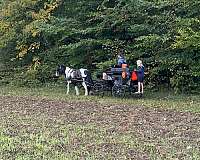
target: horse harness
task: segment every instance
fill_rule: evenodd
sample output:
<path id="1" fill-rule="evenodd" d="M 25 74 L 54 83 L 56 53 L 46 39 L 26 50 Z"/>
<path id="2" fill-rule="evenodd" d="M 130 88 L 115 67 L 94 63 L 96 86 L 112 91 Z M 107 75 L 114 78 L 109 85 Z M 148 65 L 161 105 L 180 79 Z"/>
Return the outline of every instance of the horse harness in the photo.
<path id="1" fill-rule="evenodd" d="M 65 78 L 68 78 L 74 81 L 78 81 L 82 80 L 83 77 L 82 76 L 80 70 L 73 69 L 69 69 L 69 70 L 66 75 L 67 75 L 69 76 Z"/>

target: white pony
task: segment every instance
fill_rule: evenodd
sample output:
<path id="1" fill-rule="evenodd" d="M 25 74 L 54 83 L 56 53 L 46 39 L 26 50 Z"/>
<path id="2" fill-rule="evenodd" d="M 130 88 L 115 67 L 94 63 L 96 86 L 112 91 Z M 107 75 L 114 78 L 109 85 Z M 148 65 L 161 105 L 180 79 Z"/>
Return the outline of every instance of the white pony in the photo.
<path id="1" fill-rule="evenodd" d="M 76 93 L 76 95 L 80 95 L 79 94 L 78 84 L 81 83 L 85 90 L 85 95 L 86 97 L 89 93 L 90 88 L 93 84 L 93 79 L 92 81 L 91 73 L 86 69 L 80 68 L 82 69 L 72 69 L 63 65 L 59 65 L 56 71 L 56 75 L 57 77 L 61 75 L 64 75 L 67 82 L 67 94 L 69 94 L 69 92 L 70 84 L 74 84 Z"/>

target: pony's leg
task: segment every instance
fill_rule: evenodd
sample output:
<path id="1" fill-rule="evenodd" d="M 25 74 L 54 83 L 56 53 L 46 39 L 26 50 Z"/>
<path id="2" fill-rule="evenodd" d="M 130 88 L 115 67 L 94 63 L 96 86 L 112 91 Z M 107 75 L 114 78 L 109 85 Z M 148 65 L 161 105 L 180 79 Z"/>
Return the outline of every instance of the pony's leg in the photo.
<path id="1" fill-rule="evenodd" d="M 86 84 L 84 80 L 82 83 L 82 84 L 85 90 L 85 96 L 89 95 L 88 94 L 88 89 Z"/>
<path id="2" fill-rule="evenodd" d="M 67 81 L 67 96 L 69 93 L 70 83 L 71 82 Z"/>
<path id="3" fill-rule="evenodd" d="M 79 90 L 77 86 L 75 85 L 76 96 L 77 95 L 79 95 Z"/>
<path id="4" fill-rule="evenodd" d="M 88 95 L 92 94 L 91 87 L 87 86 L 88 94 Z"/>

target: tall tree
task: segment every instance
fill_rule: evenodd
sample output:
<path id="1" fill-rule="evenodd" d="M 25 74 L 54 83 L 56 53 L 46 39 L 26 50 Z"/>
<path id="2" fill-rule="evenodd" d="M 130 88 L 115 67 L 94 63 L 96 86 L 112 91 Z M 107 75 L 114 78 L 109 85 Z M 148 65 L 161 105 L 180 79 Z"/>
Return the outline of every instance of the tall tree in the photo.
<path id="1" fill-rule="evenodd" d="M 199 8 L 200 2 L 193 0 L 168 0 L 164 1 L 158 0 L 99 0 L 95 1 L 89 0 L 71 0 L 67 1 L 61 0 L 1 0 L 0 17 L 0 48 L 2 63 L 6 62 L 10 65 L 15 66 L 25 67 L 29 77 L 43 81 L 48 80 L 51 73 L 56 65 L 61 63 L 73 65 L 73 67 L 86 67 L 95 71 L 102 70 L 115 63 L 116 55 L 119 51 L 123 51 L 129 63 L 134 67 L 137 59 L 142 59 L 148 71 L 146 78 L 146 82 L 152 87 L 162 84 L 167 84 L 178 91 L 191 91 L 200 87 L 200 55 L 199 51 L 200 43 L 200 12 Z"/>

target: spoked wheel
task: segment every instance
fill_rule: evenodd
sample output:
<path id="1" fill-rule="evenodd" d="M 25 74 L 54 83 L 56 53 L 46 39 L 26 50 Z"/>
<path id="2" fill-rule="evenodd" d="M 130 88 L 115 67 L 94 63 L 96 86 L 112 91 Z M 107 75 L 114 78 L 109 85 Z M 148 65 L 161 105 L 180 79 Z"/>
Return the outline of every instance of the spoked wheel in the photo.
<path id="1" fill-rule="evenodd" d="M 121 98 L 125 97 L 125 87 L 122 85 L 114 85 L 112 88 L 112 95 L 115 97 L 121 97 Z"/>
<path id="2" fill-rule="evenodd" d="M 94 95 L 103 96 L 104 95 L 103 84 L 99 83 L 95 83 L 93 87 L 93 89 Z"/>

